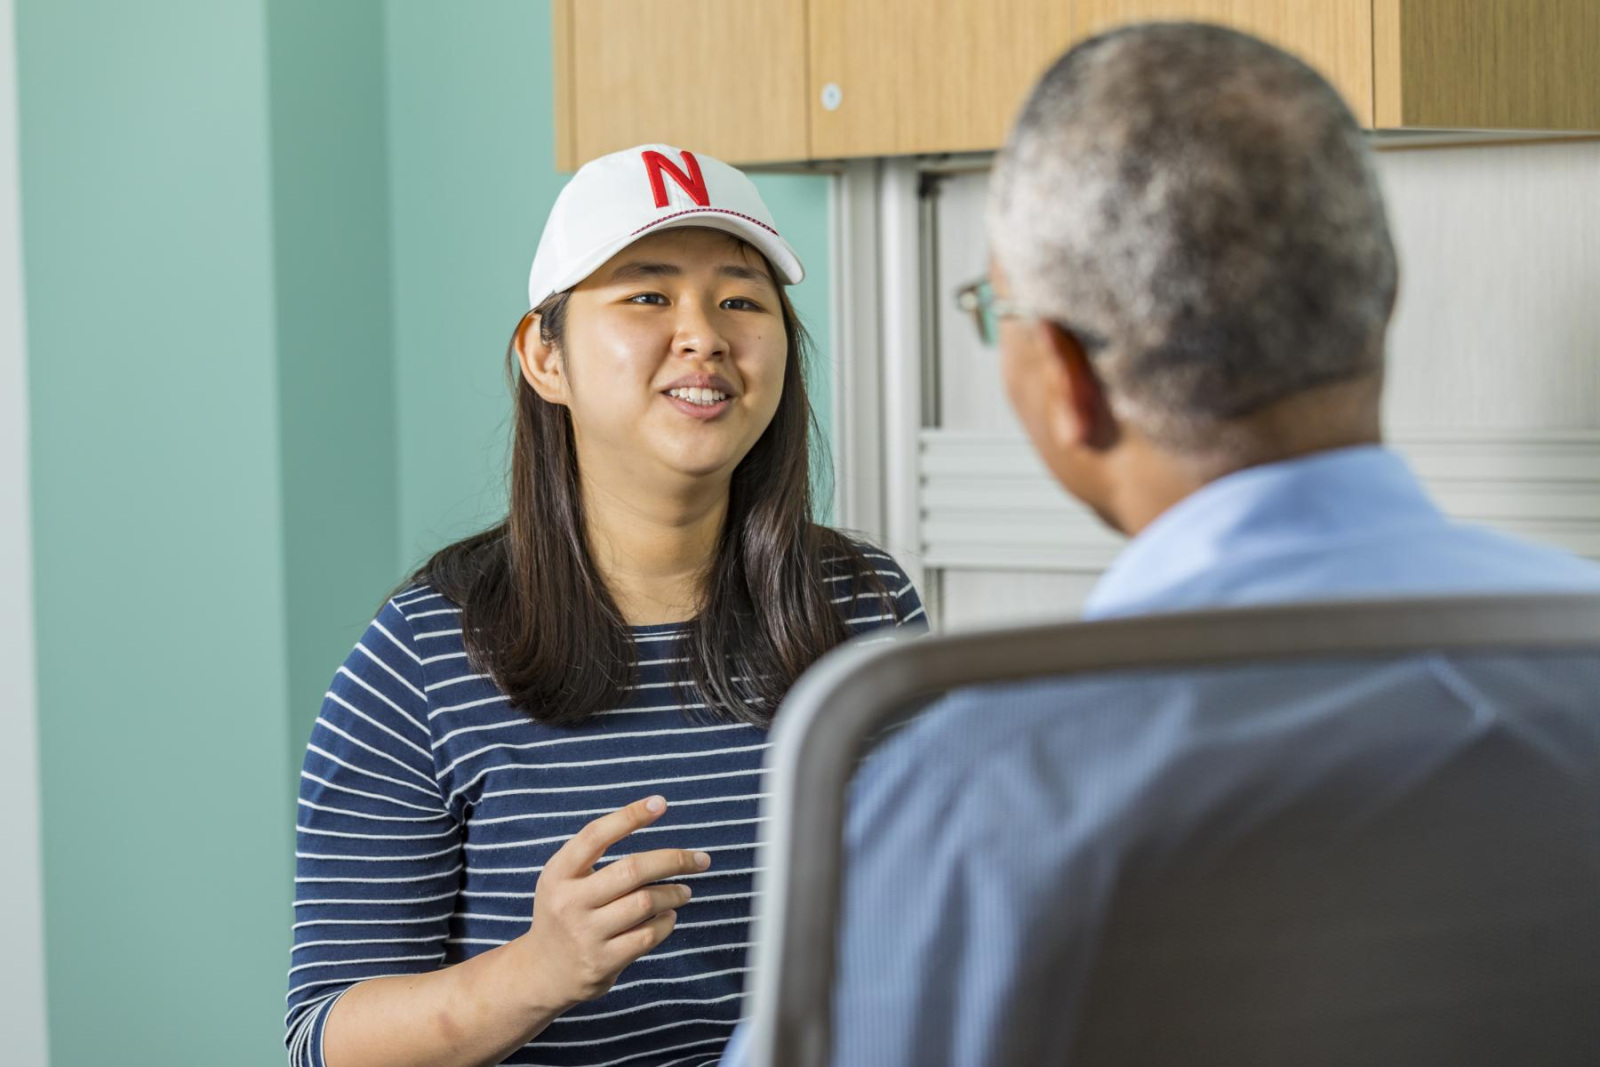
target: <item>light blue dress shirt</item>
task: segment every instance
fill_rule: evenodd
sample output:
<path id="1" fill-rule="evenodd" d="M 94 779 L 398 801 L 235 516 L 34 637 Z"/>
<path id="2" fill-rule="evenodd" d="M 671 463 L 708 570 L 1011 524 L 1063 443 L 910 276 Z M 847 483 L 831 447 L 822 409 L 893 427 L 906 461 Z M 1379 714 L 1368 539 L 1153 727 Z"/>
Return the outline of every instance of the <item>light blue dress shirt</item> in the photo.
<path id="1" fill-rule="evenodd" d="M 1359 765 L 1382 735 L 1387 716 L 1349 714 L 1365 701 L 1439 702 L 1445 727 L 1421 749 L 1390 745 L 1372 803 L 1430 773 L 1446 750 L 1487 729 L 1480 708 L 1461 713 L 1436 694 L 1455 684 L 1425 665 L 1383 678 L 1370 695 L 1350 691 L 1349 673 L 1327 684 L 1347 686 L 1337 701 L 1285 698 L 1304 689 L 1264 672 L 1252 692 L 1228 693 L 1245 707 L 1276 683 L 1270 712 L 1218 729 L 1193 715 L 1202 684 L 1185 679 L 1126 676 L 996 687 L 955 694 L 875 752 L 854 781 L 847 833 L 848 860 L 834 1023 L 835 1064 L 880 1067 L 1064 1063 L 1071 1043 L 1073 996 L 1123 842 L 1182 837 L 1208 813 L 1194 803 L 1212 781 L 1220 807 L 1232 776 L 1267 778 L 1278 784 L 1257 798 L 1268 812 L 1290 800 L 1296 783 Z M 1600 592 L 1600 565 L 1445 518 L 1398 455 L 1377 446 L 1336 450 L 1238 472 L 1210 484 L 1168 510 L 1131 542 L 1096 586 L 1083 613 L 1090 618 L 1289 601 L 1514 592 Z M 1179 765 L 1186 767 L 1181 806 L 1163 806 Z M 1051 1036 L 1020 1045 L 1018 1035 L 1045 1016 Z M 742 1062 L 743 1027 L 722 1062 Z M 1242 829 L 1263 811 L 1244 805 L 1237 815 Z M 1513 684 L 1546 684 L 1532 671 Z M 1211 809 L 1206 832 L 1220 832 Z"/>
<path id="2" fill-rule="evenodd" d="M 1385 447 L 1368 446 L 1336 450 L 1245 470 L 1219 479 L 1170 508 L 1130 542 L 1097 584 L 1083 610 L 1086 618 L 1317 599 L 1593 590 L 1600 579 L 1600 567 L 1553 548 L 1526 543 L 1480 527 L 1453 522 L 1438 510 L 1403 460 Z"/>

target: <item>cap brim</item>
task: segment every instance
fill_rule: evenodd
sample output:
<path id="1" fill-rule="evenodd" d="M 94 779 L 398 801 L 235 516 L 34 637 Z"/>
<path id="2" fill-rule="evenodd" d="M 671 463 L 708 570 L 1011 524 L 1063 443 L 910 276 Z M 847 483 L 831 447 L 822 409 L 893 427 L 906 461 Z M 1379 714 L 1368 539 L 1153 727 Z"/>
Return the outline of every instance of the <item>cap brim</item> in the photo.
<path id="1" fill-rule="evenodd" d="M 595 250 L 578 261 L 562 276 L 551 281 L 549 291 L 541 294 L 530 293 L 530 306 L 536 306 L 552 295 L 577 285 L 620 251 L 652 233 L 675 228 L 700 227 L 719 230 L 742 239 L 763 253 L 778 273 L 780 283 L 790 285 L 802 282 L 806 273 L 797 255 L 782 237 L 754 218 L 728 210 L 713 207 L 689 209 L 661 219 Z"/>

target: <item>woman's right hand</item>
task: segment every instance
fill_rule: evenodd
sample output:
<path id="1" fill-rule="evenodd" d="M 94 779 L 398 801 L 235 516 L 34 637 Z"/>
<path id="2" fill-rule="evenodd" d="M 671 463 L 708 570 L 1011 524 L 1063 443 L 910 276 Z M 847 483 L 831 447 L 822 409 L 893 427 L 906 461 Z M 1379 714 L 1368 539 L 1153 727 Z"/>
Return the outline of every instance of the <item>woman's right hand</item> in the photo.
<path id="1" fill-rule="evenodd" d="M 518 939 L 545 995 L 540 998 L 558 1013 L 608 992 L 626 966 L 664 942 L 676 924 L 676 909 L 691 899 L 691 888 L 682 884 L 651 885 L 665 878 L 707 870 L 711 861 L 707 853 L 668 849 L 632 854 L 595 869 L 605 852 L 637 830 L 655 823 L 667 809 L 665 799 L 655 795 L 589 822 L 549 859 L 536 884 L 532 922 L 529 931 Z"/>

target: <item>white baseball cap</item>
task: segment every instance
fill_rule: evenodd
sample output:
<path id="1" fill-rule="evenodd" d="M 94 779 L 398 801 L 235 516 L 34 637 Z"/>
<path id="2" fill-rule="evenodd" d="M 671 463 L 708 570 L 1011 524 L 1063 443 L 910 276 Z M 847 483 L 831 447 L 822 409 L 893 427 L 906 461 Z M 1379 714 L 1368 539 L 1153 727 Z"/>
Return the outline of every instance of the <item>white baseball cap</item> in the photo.
<path id="1" fill-rule="evenodd" d="M 560 193 L 545 224 L 529 276 L 529 308 L 579 283 L 619 251 L 649 233 L 677 227 L 694 226 L 719 229 L 742 239 L 766 255 L 784 284 L 797 284 L 804 278 L 804 268 L 792 247 L 781 237 L 753 182 L 742 171 L 713 158 L 662 144 L 646 144 L 600 157 L 580 167 Z"/>

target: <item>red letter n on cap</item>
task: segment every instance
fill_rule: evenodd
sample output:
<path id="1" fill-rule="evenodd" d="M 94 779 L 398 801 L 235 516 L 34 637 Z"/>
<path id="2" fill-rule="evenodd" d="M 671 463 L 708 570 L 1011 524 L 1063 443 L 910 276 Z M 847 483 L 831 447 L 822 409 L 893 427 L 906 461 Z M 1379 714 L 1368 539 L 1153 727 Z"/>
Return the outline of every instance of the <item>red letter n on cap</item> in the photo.
<path id="1" fill-rule="evenodd" d="M 696 157 L 690 151 L 681 151 L 681 156 L 687 168 L 687 175 L 661 154 L 652 150 L 645 150 L 642 154 L 657 209 L 668 207 L 668 198 L 662 172 L 668 174 L 700 207 L 710 207 L 710 202 L 704 179 Z"/>

